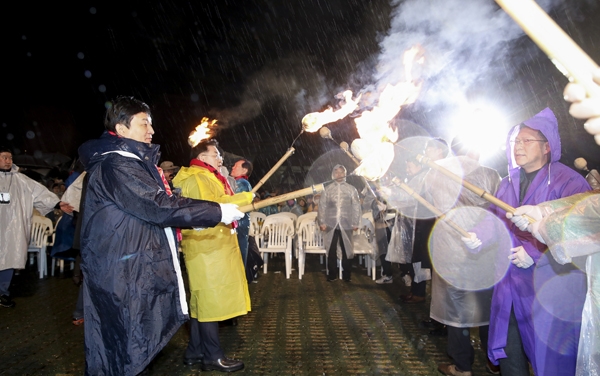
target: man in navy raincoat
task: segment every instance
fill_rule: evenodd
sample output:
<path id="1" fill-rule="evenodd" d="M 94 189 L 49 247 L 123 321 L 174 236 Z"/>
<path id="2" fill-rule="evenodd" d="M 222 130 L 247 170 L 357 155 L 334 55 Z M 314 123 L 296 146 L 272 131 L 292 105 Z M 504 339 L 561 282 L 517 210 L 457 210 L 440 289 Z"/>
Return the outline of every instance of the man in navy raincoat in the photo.
<path id="1" fill-rule="evenodd" d="M 213 227 L 220 222 L 229 223 L 244 216 L 234 205 L 216 203 L 173 196 L 164 177 L 156 166 L 160 156 L 159 146 L 151 143 L 154 131 L 149 107 L 144 103 L 131 97 L 119 97 L 106 112 L 105 125 L 106 131 L 99 139 L 86 142 L 79 149 L 80 157 L 89 176 L 84 202 L 81 242 L 82 269 L 84 274 L 84 298 L 86 375 L 135 375 L 141 373 L 189 316 L 177 253 L 175 227 Z"/>

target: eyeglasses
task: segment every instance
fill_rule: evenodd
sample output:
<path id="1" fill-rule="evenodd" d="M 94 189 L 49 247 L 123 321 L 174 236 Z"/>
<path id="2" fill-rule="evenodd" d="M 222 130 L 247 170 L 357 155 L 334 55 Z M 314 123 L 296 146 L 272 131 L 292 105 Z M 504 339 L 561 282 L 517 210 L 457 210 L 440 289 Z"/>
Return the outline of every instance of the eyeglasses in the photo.
<path id="1" fill-rule="evenodd" d="M 528 146 L 532 144 L 534 142 L 547 142 L 547 140 L 537 139 L 526 139 L 524 140 L 517 139 L 510 141 L 511 145 L 521 145 Z"/>
<path id="2" fill-rule="evenodd" d="M 220 154 L 204 154 L 204 156 L 206 156 L 220 160 L 224 159 L 223 158 Z"/>

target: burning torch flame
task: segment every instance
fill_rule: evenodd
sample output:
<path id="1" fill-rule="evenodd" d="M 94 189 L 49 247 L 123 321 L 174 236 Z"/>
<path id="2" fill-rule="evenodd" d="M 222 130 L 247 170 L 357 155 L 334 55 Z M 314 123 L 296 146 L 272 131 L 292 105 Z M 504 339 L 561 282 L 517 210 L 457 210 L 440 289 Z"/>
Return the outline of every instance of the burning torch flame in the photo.
<path id="1" fill-rule="evenodd" d="M 195 147 L 199 143 L 204 140 L 210 138 L 212 135 L 210 131 L 215 125 L 217 121 L 216 119 L 212 120 L 206 117 L 202 117 L 200 125 L 196 126 L 195 130 L 191 132 L 188 138 L 188 142 L 191 147 Z"/>
<path id="2" fill-rule="evenodd" d="M 378 103 L 373 109 L 364 112 L 358 117 L 354 119 L 360 138 L 353 143 L 351 148 L 354 154 L 363 161 L 354 173 L 374 181 L 384 175 L 394 158 L 393 144 L 398 138 L 398 132 L 390 127 L 389 122 L 398 114 L 402 107 L 415 101 L 421 88 L 421 83 L 414 80 L 412 76 L 412 67 L 414 62 L 423 63 L 424 59 L 423 55 L 424 51 L 420 46 L 415 46 L 404 53 L 404 64 L 406 81 L 394 85 L 388 84 L 380 95 Z"/>
<path id="3" fill-rule="evenodd" d="M 358 108 L 358 101 L 360 100 L 360 96 L 354 100 L 352 98 L 353 91 L 347 90 L 342 93 L 337 95 L 338 98 L 341 95 L 343 99 L 340 103 L 340 109 L 334 111 L 331 107 L 322 112 L 315 112 L 305 115 L 302 120 L 303 130 L 310 132 L 315 132 L 320 129 L 323 125 L 337 121 L 347 116 Z"/>

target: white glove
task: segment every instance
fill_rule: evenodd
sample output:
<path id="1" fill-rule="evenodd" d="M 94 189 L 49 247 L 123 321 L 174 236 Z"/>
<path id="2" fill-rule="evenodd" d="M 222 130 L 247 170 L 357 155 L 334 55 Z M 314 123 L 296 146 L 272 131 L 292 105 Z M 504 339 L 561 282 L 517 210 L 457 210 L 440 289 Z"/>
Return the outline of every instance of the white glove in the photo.
<path id="1" fill-rule="evenodd" d="M 377 202 L 377 206 L 380 212 L 386 210 L 386 206 L 387 207 L 384 203 L 380 202 Z"/>
<path id="2" fill-rule="evenodd" d="M 534 223 L 529 225 L 527 229 L 537 240 L 544 244 L 546 244 L 545 240 L 544 240 L 539 232 L 539 228 L 541 221 L 537 221 Z"/>
<path id="3" fill-rule="evenodd" d="M 532 205 L 525 205 L 515 209 L 515 214 L 508 212 L 506 214 L 506 218 L 510 219 L 521 231 L 526 231 L 530 224 L 528 220 L 525 216 L 529 216 L 537 222 L 541 221 L 545 217 L 551 214 L 552 210 L 547 207 L 541 208 L 543 207 Z"/>
<path id="4" fill-rule="evenodd" d="M 467 237 L 461 237 L 461 241 L 462 240 L 466 246 L 466 247 L 472 250 L 477 248 L 481 246 L 482 244 L 481 240 L 479 238 L 478 239 L 476 234 L 472 232 L 467 233 L 471 236 Z"/>
<path id="5" fill-rule="evenodd" d="M 533 265 L 534 263 L 533 259 L 530 257 L 523 247 L 524 246 L 520 246 L 515 248 L 511 248 L 512 254 L 508 256 L 509 260 L 515 265 L 520 268 L 526 269 Z"/>
<path id="6" fill-rule="evenodd" d="M 566 87 L 564 93 L 565 100 L 573 103 L 570 107 L 569 112 L 573 117 L 581 119 L 587 119 L 584 127 L 588 133 L 595 135 L 596 142 L 600 144 L 600 98 L 596 97 L 587 98 L 585 89 L 581 84 L 569 83 Z M 592 72 L 592 78 L 596 84 L 600 84 L 600 68 Z"/>
<path id="7" fill-rule="evenodd" d="M 237 209 L 238 205 L 226 203 L 227 204 L 219 204 L 221 208 L 222 213 L 221 222 L 227 225 L 231 224 L 232 222 L 243 218 L 245 214 Z"/>

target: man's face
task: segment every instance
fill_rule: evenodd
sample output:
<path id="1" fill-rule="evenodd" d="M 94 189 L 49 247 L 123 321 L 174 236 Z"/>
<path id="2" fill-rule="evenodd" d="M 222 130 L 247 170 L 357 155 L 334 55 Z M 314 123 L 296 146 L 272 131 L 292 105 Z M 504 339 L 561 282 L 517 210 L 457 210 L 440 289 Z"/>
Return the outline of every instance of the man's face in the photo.
<path id="1" fill-rule="evenodd" d="M 433 161 L 436 161 L 444 158 L 443 154 L 443 150 L 435 146 L 430 145 L 425 148 L 424 153 L 425 157 L 426 157 Z"/>
<path id="2" fill-rule="evenodd" d="M 515 162 L 528 173 L 538 170 L 547 163 L 550 150 L 548 142 L 543 140 L 543 136 L 538 131 L 527 127 L 523 127 L 515 138 L 514 149 L 514 154 Z"/>
<path id="3" fill-rule="evenodd" d="M 421 169 L 422 168 L 421 165 L 411 160 L 407 160 L 406 163 L 406 172 L 408 176 L 413 176 L 417 174 Z"/>
<path id="4" fill-rule="evenodd" d="M 131 120 L 129 128 L 122 124 L 117 124 L 117 133 L 122 137 L 149 144 L 151 143 L 154 132 L 152 125 L 152 119 L 148 113 L 141 112 L 134 115 Z"/>
<path id="5" fill-rule="evenodd" d="M 332 175 L 333 179 L 338 182 L 342 182 L 345 177 L 345 172 L 344 170 L 340 168 L 337 168 L 333 170 Z"/>
<path id="6" fill-rule="evenodd" d="M 168 170 L 163 171 L 165 177 L 168 181 L 172 181 L 172 180 L 174 177 L 174 170 Z"/>
<path id="7" fill-rule="evenodd" d="M 9 152 L 3 152 L 1 153 L 0 154 L 0 169 L 2 169 L 6 170 L 11 169 L 12 165 L 12 154 Z"/>
<path id="8" fill-rule="evenodd" d="M 236 177 L 243 176 L 247 174 L 247 169 L 242 167 L 242 166 L 244 162 L 243 160 L 239 160 L 232 167 L 230 175 L 235 178 Z"/>
<path id="9" fill-rule="evenodd" d="M 217 148 L 213 145 L 208 145 L 207 150 L 199 155 L 198 159 L 208 164 L 214 168 L 219 170 L 222 165 L 222 158 Z"/>

